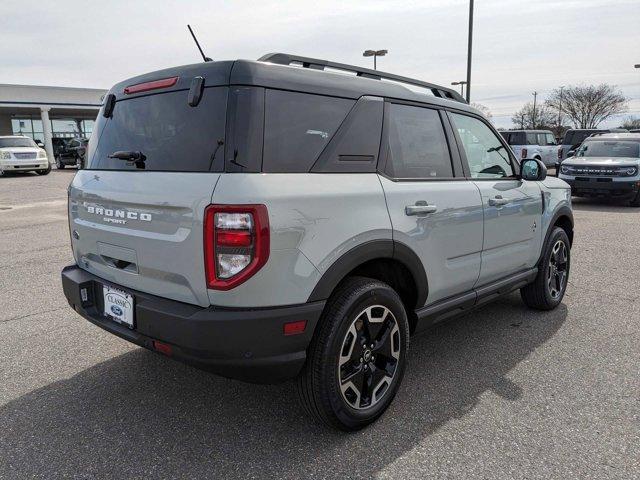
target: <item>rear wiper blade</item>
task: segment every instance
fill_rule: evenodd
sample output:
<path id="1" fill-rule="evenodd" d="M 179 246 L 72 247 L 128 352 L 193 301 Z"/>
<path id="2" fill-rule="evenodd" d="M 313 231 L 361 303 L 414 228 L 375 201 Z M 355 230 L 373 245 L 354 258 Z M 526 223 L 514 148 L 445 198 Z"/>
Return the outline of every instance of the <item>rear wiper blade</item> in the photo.
<path id="1" fill-rule="evenodd" d="M 108 158 L 113 158 L 127 161 L 142 162 L 146 161 L 146 156 L 140 151 L 116 151 L 109 155 Z"/>

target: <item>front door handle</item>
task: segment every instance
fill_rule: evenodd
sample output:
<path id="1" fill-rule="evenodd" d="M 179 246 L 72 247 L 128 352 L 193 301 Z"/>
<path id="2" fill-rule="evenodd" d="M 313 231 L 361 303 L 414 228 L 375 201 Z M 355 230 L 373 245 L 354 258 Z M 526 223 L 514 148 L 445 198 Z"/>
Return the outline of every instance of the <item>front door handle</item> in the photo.
<path id="1" fill-rule="evenodd" d="M 502 206 L 506 205 L 510 203 L 510 200 L 504 198 L 500 195 L 495 196 L 497 197 L 491 198 L 490 198 L 488 202 L 490 206 Z"/>
<path id="2" fill-rule="evenodd" d="M 429 205 L 425 202 L 418 202 L 414 205 L 405 206 L 405 214 L 408 216 L 416 216 L 429 214 L 437 212 L 437 206 L 433 205 Z"/>

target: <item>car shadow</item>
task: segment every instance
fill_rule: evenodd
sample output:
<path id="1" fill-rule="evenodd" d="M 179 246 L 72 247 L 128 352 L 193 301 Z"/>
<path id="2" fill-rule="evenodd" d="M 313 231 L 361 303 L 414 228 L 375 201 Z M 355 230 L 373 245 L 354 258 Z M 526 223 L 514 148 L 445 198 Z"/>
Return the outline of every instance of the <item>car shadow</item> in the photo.
<path id="1" fill-rule="evenodd" d="M 314 472 L 322 477 L 341 478 L 373 476 L 451 420 L 463 417 L 474 408 L 482 395 L 490 391 L 510 402 L 521 398 L 523 388 L 507 378 L 510 371 L 553 336 L 566 320 L 567 310 L 563 304 L 553 312 L 532 312 L 524 307 L 515 293 L 492 305 L 435 327 L 425 334 L 412 338 L 408 369 L 401 390 L 387 413 L 374 425 L 352 435 L 333 431 L 306 417 L 298 404 L 293 382 L 272 386 L 247 384 L 210 375 L 142 349 L 134 350 L 27 394 L 0 407 L 0 459 L 0 478 L 51 477 L 136 477 L 201 478 L 307 477 Z"/>
<path id="2" fill-rule="evenodd" d="M 573 209 L 577 211 L 603 212 L 618 213 L 630 213 L 639 212 L 640 208 L 636 207 L 631 207 L 628 200 L 621 200 L 604 198 L 572 197 L 572 203 Z"/>

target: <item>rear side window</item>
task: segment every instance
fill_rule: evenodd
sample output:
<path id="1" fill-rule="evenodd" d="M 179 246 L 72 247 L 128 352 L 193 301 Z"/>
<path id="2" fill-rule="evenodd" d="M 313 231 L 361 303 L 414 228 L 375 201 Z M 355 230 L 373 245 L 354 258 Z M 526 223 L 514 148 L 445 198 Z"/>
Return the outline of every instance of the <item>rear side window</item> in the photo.
<path id="1" fill-rule="evenodd" d="M 505 140 L 509 145 L 524 145 L 524 132 L 505 132 L 501 132 L 501 134 Z"/>
<path id="2" fill-rule="evenodd" d="M 388 139 L 389 143 L 388 158 L 385 171 L 388 175 L 395 178 L 452 178 L 453 174 L 450 154 L 440 115 L 437 110 L 396 104 L 391 104 L 388 131 Z"/>
<path id="3" fill-rule="evenodd" d="M 538 145 L 538 135 L 535 133 L 527 133 L 526 136 L 526 144 L 529 145 Z"/>
<path id="4" fill-rule="evenodd" d="M 289 173 L 308 172 L 331 139 L 356 101 L 324 96 L 274 90 L 267 90 L 265 100 L 265 120 L 263 166 L 263 172 L 285 172 Z"/>
<path id="5" fill-rule="evenodd" d="M 117 101 L 111 118 L 107 119 L 100 115 L 97 123 L 95 137 L 99 136 L 97 145 L 87 168 L 102 170 L 142 170 L 132 162 L 108 157 L 117 151 L 140 152 L 145 156 L 144 171 L 170 171 L 193 172 L 222 171 L 224 164 L 224 151 L 218 144 L 224 142 L 226 117 L 227 87 L 210 87 L 205 89 L 201 100 L 195 108 L 188 105 L 188 91 L 177 91 L 139 97 Z"/>

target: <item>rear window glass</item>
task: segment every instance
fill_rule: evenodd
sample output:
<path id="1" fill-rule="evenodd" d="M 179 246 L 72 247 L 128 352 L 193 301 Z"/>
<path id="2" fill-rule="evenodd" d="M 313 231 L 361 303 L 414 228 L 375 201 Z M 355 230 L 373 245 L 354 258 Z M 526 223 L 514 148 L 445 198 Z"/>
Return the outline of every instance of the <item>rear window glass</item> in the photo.
<path id="1" fill-rule="evenodd" d="M 585 131 L 570 131 L 565 134 L 563 141 L 563 145 L 569 145 L 573 147 L 577 147 L 588 137 L 595 133 L 600 132 L 597 130 L 589 130 Z"/>
<path id="2" fill-rule="evenodd" d="M 324 96 L 274 90 L 267 90 L 265 101 L 265 121 L 263 167 L 263 172 L 308 172 L 330 140 L 356 101 Z"/>
<path id="3" fill-rule="evenodd" d="M 37 147 L 34 141 L 30 138 L 0 138 L 0 148 L 23 147 Z"/>
<path id="4" fill-rule="evenodd" d="M 87 168 L 103 170 L 140 170 L 133 162 L 108 157 L 116 152 L 140 152 L 145 156 L 144 171 L 172 171 L 191 172 L 222 171 L 224 164 L 224 150 L 219 147 L 219 141 L 224 141 L 227 95 L 228 87 L 210 87 L 205 89 L 201 100 L 195 108 L 188 105 L 188 91 L 178 91 L 145 96 L 118 101 L 115 106 L 112 117 L 107 119 L 100 114 L 96 128 L 97 145 Z"/>
<path id="5" fill-rule="evenodd" d="M 387 173 L 394 178 L 452 178 L 453 174 L 450 155 L 442 123 L 438 111 L 430 109 L 403 105 L 392 104 L 390 109 L 389 132 L 389 156 L 386 168 Z"/>

